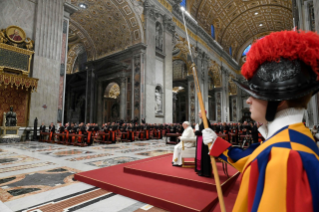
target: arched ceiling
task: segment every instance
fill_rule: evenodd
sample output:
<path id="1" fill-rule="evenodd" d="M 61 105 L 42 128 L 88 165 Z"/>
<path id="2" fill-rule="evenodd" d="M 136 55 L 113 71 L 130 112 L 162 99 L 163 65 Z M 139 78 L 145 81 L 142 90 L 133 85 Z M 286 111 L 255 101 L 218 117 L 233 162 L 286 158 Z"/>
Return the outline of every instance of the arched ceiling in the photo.
<path id="1" fill-rule="evenodd" d="M 134 11 L 129 3 L 125 0 L 71 0 L 71 3 L 80 9 L 72 15 L 70 23 L 71 23 L 73 27 L 80 31 L 86 30 L 83 36 L 94 43 L 89 45 L 94 47 L 94 54 L 91 54 L 89 60 L 99 59 L 116 52 L 121 51 L 128 47 L 141 42 L 143 39 L 143 35 L 140 18 Z M 79 7 L 80 4 L 84 4 L 88 7 L 85 9 Z"/>
<path id="2" fill-rule="evenodd" d="M 187 8 L 191 14 L 210 35 L 211 25 L 214 25 L 215 29 L 215 35 L 217 40 L 225 49 L 227 52 L 229 47 L 232 47 L 234 56 L 242 53 L 238 52 L 247 41 L 259 34 L 264 33 L 268 33 L 274 31 L 288 30 L 293 28 L 292 4 L 291 0 L 188 0 L 188 4 Z"/>

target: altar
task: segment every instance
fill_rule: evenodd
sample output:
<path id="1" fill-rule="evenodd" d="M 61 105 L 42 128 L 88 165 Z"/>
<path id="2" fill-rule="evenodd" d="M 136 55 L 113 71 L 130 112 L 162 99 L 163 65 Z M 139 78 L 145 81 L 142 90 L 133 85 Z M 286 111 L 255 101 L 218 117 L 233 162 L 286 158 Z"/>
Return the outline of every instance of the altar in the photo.
<path id="1" fill-rule="evenodd" d="M 36 92 L 38 84 L 38 79 L 30 77 L 31 65 L 32 57 L 34 53 L 33 49 L 34 43 L 31 39 L 27 37 L 23 29 L 17 26 L 10 26 L 5 29 L 0 30 L 0 106 L 0 142 L 9 141 L 20 141 L 19 128 L 28 126 L 30 101 L 31 93 Z M 11 107 L 13 107 L 17 122 L 12 126 L 5 125 L 5 113 L 9 111 Z"/>

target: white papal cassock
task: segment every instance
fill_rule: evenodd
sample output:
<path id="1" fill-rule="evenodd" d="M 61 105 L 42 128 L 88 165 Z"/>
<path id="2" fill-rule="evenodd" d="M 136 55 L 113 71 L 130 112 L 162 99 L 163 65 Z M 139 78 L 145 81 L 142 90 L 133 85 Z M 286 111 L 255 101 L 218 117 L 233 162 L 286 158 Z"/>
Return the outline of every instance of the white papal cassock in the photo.
<path id="1" fill-rule="evenodd" d="M 189 126 L 184 130 L 182 135 L 180 139 L 182 141 L 184 141 L 184 148 L 190 148 L 195 146 L 194 140 L 195 142 L 196 140 L 196 138 L 194 133 L 192 127 Z M 179 142 L 174 148 L 173 161 L 173 165 L 182 165 L 181 150 L 182 152 L 182 142 Z"/>

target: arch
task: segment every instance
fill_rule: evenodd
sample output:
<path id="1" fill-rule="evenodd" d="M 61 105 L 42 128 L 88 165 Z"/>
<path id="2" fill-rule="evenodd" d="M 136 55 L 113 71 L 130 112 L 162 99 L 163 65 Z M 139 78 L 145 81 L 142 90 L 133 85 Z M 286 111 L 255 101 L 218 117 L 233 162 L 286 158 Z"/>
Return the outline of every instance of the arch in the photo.
<path id="1" fill-rule="evenodd" d="M 78 43 L 74 45 L 73 45 L 68 52 L 67 59 L 67 74 L 73 74 L 74 65 L 77 58 L 79 54 L 86 52 L 85 48 L 82 43 Z"/>
<path id="2" fill-rule="evenodd" d="M 72 20 L 77 23 L 92 39 L 86 45 L 95 47 L 95 53 L 96 57 L 94 59 L 90 57 L 90 60 L 99 59 L 123 50 L 130 46 L 140 43 L 144 41 L 144 34 L 141 19 L 143 15 L 143 7 L 138 3 L 133 5 L 131 1 L 125 0 L 95 0 L 94 2 L 90 0 L 83 0 L 82 2 L 89 6 L 87 9 L 80 9 L 71 16 Z M 70 2 L 78 8 L 77 1 Z"/>
<path id="3" fill-rule="evenodd" d="M 219 38 L 219 43 L 220 41 L 221 45 L 223 45 L 222 40 L 223 42 L 223 38 L 228 28 L 231 24 L 242 16 L 246 14 L 244 13 L 251 12 L 249 11 L 253 10 L 257 8 L 268 7 L 279 7 L 289 11 L 292 12 L 291 8 L 289 8 L 279 5 L 270 4 L 268 5 L 262 5 L 250 8 L 245 11 L 241 13 L 235 17 L 227 24 L 222 32 L 221 36 Z"/>
<path id="4" fill-rule="evenodd" d="M 116 82 L 112 82 L 108 84 L 105 89 L 103 97 L 106 98 L 117 99 L 120 94 L 120 87 Z"/>

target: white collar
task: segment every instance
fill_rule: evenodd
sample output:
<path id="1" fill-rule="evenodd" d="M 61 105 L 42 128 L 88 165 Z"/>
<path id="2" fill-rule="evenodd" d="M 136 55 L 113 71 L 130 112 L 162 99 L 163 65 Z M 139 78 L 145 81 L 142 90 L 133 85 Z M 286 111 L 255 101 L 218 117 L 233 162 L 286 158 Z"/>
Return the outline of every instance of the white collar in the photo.
<path id="1" fill-rule="evenodd" d="M 280 111 L 276 113 L 274 121 L 270 122 L 267 122 L 269 123 L 258 128 L 258 130 L 266 140 L 269 138 L 275 133 L 282 128 L 286 126 L 302 122 L 303 117 L 305 110 L 306 109 L 289 108 Z"/>

